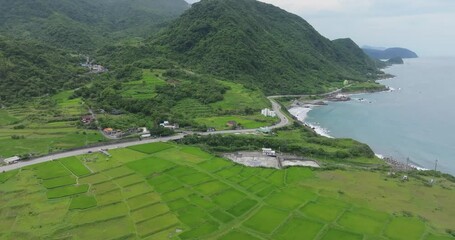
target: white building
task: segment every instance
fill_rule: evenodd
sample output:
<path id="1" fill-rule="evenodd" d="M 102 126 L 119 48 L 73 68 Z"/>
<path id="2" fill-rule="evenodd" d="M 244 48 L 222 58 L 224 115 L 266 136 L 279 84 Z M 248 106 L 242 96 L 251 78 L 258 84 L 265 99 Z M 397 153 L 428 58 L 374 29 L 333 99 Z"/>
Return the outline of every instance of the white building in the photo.
<path id="1" fill-rule="evenodd" d="M 149 134 L 150 133 L 146 127 L 140 127 L 142 128 L 138 128 L 138 132 L 144 134 Z"/>
<path id="2" fill-rule="evenodd" d="M 140 139 L 149 138 L 151 137 L 151 134 L 143 134 L 140 136 L 142 138 Z"/>
<path id="3" fill-rule="evenodd" d="M 169 121 L 162 121 L 164 122 L 160 123 L 160 126 L 164 127 L 169 125 L 170 124 Z"/>
<path id="4" fill-rule="evenodd" d="M 13 156 L 15 157 L 12 157 L 4 159 L 4 162 L 7 164 L 12 164 L 17 163 L 20 159 L 21 158 L 17 156 Z"/>
<path id="5" fill-rule="evenodd" d="M 168 121 L 163 121 L 163 123 L 160 123 L 160 127 L 161 126 L 165 128 L 172 129 L 178 129 L 179 127 L 179 125 L 177 124 L 170 124 L 170 122 Z"/>
<path id="6" fill-rule="evenodd" d="M 275 111 L 273 111 L 267 108 L 266 108 L 262 110 L 261 113 L 263 115 L 267 117 L 276 117 L 276 115 Z"/>
<path id="7" fill-rule="evenodd" d="M 274 158 L 276 155 L 276 151 L 275 151 L 270 148 L 262 148 L 263 155 L 269 156 L 273 156 Z"/>

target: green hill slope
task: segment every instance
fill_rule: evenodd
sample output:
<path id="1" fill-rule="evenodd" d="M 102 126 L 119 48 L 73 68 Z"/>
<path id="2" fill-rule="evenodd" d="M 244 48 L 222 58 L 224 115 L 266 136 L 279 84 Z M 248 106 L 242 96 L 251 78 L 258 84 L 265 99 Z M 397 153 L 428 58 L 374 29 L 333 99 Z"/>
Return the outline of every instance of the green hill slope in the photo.
<path id="1" fill-rule="evenodd" d="M 15 37 L 38 39 L 59 47 L 63 47 L 82 51 L 93 50 L 110 40 L 117 38 L 130 37 L 145 37 L 156 31 L 160 25 L 178 16 L 188 8 L 188 4 L 183 0 L 137 0 L 133 1 L 121 0 L 98 0 L 94 1 L 82 0 L 78 1 L 62 0 L 57 1 L 49 0 L 36 0 L 32 1 L 22 0 L 0 0 L 0 33 L 11 35 Z"/>
<path id="2" fill-rule="evenodd" d="M 72 56 L 66 52 L 32 41 L 19 40 L 0 36 L 0 106 L 4 103 L 20 102 L 31 97 L 42 96 L 48 94 L 52 94 L 64 88 L 73 88 L 79 86 L 85 82 L 89 77 L 80 74 L 88 71 L 78 66 L 81 58 Z"/>
<path id="3" fill-rule="evenodd" d="M 374 75 L 377 71 L 374 61 L 370 60 L 351 40 L 348 47 L 341 40 L 333 42 L 323 37 L 309 24 L 301 18 L 271 5 L 252 0 L 204 0 L 195 4 L 168 28 L 162 33 L 158 39 L 148 42 L 155 48 L 165 52 L 168 57 L 175 59 L 187 67 L 233 80 L 251 86 L 259 86 L 268 94 L 295 93 L 310 93 L 326 91 L 333 87 L 337 87 L 345 79 L 365 81 L 367 74 Z"/>

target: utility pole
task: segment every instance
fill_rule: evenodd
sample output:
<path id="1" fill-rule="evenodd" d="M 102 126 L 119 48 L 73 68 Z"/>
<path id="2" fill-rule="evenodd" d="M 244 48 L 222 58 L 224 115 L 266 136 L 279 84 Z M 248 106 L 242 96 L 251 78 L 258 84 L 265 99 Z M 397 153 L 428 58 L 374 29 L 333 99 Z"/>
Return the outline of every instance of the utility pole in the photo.
<path id="1" fill-rule="evenodd" d="M 436 159 L 435 164 L 435 169 L 433 170 L 437 171 L 438 161 L 438 159 Z"/>

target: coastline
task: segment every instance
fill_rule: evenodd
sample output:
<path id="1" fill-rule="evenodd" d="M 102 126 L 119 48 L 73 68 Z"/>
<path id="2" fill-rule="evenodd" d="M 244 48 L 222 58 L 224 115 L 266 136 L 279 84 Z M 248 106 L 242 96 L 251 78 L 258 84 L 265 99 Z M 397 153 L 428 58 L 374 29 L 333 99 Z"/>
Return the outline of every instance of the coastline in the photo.
<path id="1" fill-rule="evenodd" d="M 300 123 L 312 129 L 319 135 L 329 138 L 334 138 L 334 137 L 330 135 L 328 130 L 321 127 L 321 126 L 309 123 L 304 120 L 307 118 L 308 114 L 313 108 L 319 106 L 317 105 L 310 104 L 306 104 L 302 107 L 303 106 L 296 106 L 289 109 L 288 110 Z"/>
<path id="2" fill-rule="evenodd" d="M 316 107 L 325 107 L 322 105 L 316 105 L 307 103 L 302 106 L 293 106 L 287 110 L 300 122 L 300 123 L 312 129 L 316 133 L 321 136 L 329 138 L 336 138 L 330 135 L 330 131 L 320 126 L 315 124 L 309 123 L 305 121 L 307 117 L 309 112 L 313 110 Z M 397 170 L 405 171 L 411 169 L 421 171 L 426 171 L 431 170 L 422 167 L 417 164 L 412 162 L 406 163 L 401 162 L 397 160 L 393 159 L 393 157 L 388 157 L 382 153 L 375 152 L 375 156 L 380 159 L 384 161 Z"/>
<path id="3" fill-rule="evenodd" d="M 329 138 L 337 138 L 330 135 L 330 130 L 326 129 L 320 125 L 307 122 L 306 120 L 310 111 L 317 107 L 324 107 L 329 102 L 335 102 L 337 101 L 330 100 L 326 98 L 317 100 L 309 101 L 295 101 L 288 109 L 289 113 L 293 116 L 302 124 L 307 127 L 311 128 L 316 134 Z M 389 76 L 375 81 L 380 84 L 385 86 L 385 90 L 375 91 L 367 91 L 345 92 L 342 93 L 343 95 L 348 97 L 350 100 L 342 100 L 346 102 L 351 101 L 368 102 L 368 100 L 363 98 L 351 98 L 356 95 L 373 94 L 383 92 L 388 92 L 401 91 L 401 88 L 396 89 L 386 85 L 382 82 L 395 78 L 397 76 L 391 75 L 387 75 Z M 413 162 L 406 163 L 396 160 L 391 157 L 386 156 L 386 154 L 382 153 L 375 152 L 375 156 L 380 159 L 384 161 L 395 169 L 404 171 L 411 169 L 421 171 L 427 171 L 431 169 L 424 168 Z"/>

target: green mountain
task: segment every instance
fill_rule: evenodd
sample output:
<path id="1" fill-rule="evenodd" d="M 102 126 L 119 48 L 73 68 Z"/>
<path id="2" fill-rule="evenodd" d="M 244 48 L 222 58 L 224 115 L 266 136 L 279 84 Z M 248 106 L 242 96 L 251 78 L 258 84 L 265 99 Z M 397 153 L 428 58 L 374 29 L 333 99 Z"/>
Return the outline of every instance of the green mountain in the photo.
<path id="1" fill-rule="evenodd" d="M 378 73 L 375 62 L 367 57 L 355 43 L 347 39 L 331 41 L 319 34 L 313 27 L 300 17 L 289 13 L 275 6 L 252 0 L 202 0 L 201 2 L 193 4 L 191 8 L 164 30 L 159 37 L 148 42 L 148 51 L 155 53 L 159 52 L 168 58 L 176 61 L 187 68 L 232 80 L 253 87 L 259 87 L 267 94 L 312 93 L 327 91 L 341 85 L 342 81 L 347 80 L 362 81 Z"/>
<path id="2" fill-rule="evenodd" d="M 72 56 L 64 51 L 45 45 L 35 41 L 14 39 L 0 36 L 0 106 L 6 103 L 20 102 L 30 98 L 55 93 L 64 88 L 74 88 L 83 84 L 88 80 L 89 76 L 80 74 L 88 71 L 78 66 L 82 59 L 76 56 Z"/>
<path id="3" fill-rule="evenodd" d="M 69 0 L 0 0 L 0 34 L 13 36 L 17 38 L 41 40 L 54 46 L 68 48 L 81 51 L 91 51 L 115 39 L 138 37 L 148 37 L 152 33 L 157 31 L 164 23 L 177 17 L 190 6 L 183 0 L 96 0 L 92 1 L 86 0 L 73 1 Z"/>
<path id="4" fill-rule="evenodd" d="M 71 89 L 81 86 L 93 77 L 86 74 L 88 70 L 79 67 L 84 57 L 69 55 L 74 52 L 91 53 L 103 46 L 129 40 L 135 37 L 147 37 L 155 33 L 169 21 L 176 18 L 190 6 L 183 0 L 97 0 L 93 1 L 83 0 L 76 1 L 66 0 L 36 0 L 32 1 L 24 0 L 0 0 L 0 90 L 0 103 L 20 102 L 31 97 L 35 97 L 55 93 L 63 89 Z"/>

